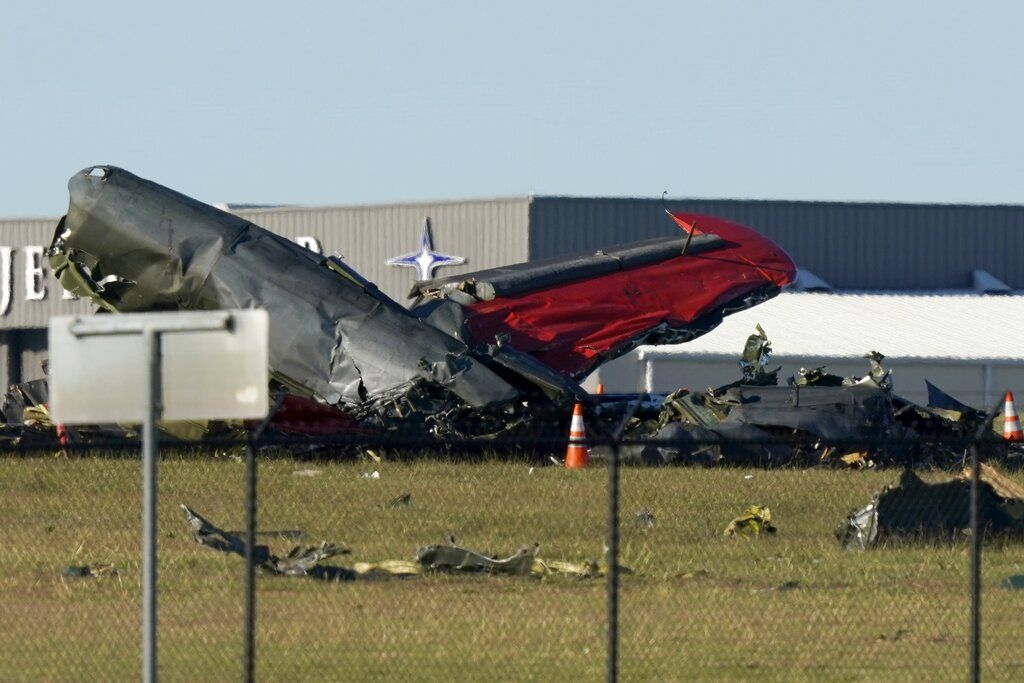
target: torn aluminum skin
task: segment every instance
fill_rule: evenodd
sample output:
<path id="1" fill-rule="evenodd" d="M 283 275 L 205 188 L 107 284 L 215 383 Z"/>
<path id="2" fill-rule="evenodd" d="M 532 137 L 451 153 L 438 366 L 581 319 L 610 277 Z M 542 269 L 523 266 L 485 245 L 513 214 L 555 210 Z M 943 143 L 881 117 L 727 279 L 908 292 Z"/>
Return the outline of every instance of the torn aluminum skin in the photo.
<path id="1" fill-rule="evenodd" d="M 273 378 L 300 394 L 310 395 L 326 403 L 356 406 L 399 398 L 420 382 L 441 386 L 467 404 L 479 407 L 513 399 L 518 391 L 470 355 L 466 344 L 411 314 L 338 261 L 322 257 L 245 220 L 115 167 L 97 167 L 77 173 L 69 182 L 70 203 L 67 215 L 60 220 L 50 251 L 50 263 L 63 286 L 72 293 L 92 298 L 101 308 L 111 311 L 198 310 L 265 308 L 270 316 L 270 367 Z"/>

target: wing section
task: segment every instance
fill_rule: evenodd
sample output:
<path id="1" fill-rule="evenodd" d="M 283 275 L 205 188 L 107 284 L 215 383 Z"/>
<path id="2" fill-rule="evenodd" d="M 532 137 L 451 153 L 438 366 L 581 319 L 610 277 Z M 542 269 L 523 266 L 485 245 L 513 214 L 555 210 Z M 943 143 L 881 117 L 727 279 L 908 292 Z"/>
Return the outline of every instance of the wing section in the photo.
<path id="1" fill-rule="evenodd" d="M 700 214 L 672 213 L 673 220 L 690 228 L 685 236 L 644 241 L 591 253 L 521 264 L 416 284 L 412 293 L 426 299 L 450 299 L 463 305 L 470 344 L 490 344 L 500 335 L 507 335 L 508 343 L 563 374 L 579 379 L 603 362 L 642 345 L 686 342 L 715 328 L 727 314 L 748 308 L 772 297 L 795 278 L 795 264 L 779 246 L 748 227 Z"/>

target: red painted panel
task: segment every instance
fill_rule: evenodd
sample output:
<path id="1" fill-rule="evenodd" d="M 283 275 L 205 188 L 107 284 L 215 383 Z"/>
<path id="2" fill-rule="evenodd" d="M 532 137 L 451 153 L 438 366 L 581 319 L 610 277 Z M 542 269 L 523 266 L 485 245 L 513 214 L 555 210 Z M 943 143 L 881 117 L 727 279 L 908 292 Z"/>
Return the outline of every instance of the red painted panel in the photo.
<path id="1" fill-rule="evenodd" d="M 576 377 L 591 370 L 602 361 L 664 323 L 673 328 L 682 328 L 769 284 L 783 286 L 795 278 L 795 264 L 779 246 L 750 228 L 717 218 L 696 214 L 674 213 L 674 220 L 695 226 L 698 231 L 715 234 L 725 241 L 725 246 L 699 254 L 674 257 L 662 262 L 523 294 L 474 304 L 466 308 L 469 331 L 474 342 L 492 342 L 496 334 L 509 333 L 512 345 L 559 371 Z"/>

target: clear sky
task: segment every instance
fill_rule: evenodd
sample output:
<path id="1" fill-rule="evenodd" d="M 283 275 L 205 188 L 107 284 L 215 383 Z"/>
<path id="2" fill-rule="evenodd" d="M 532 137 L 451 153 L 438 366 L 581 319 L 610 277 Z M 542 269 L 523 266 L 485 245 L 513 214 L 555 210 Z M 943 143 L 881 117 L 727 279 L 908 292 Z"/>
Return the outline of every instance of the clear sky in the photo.
<path id="1" fill-rule="evenodd" d="M 1024 3 L 942 2 L 424 2 L 180 2 L 160 4 L 114 0 L 76 0 L 72 2 L 7 2 L 0 16 L 0 217 L 59 215 L 66 207 L 66 180 L 85 166 L 110 162 L 209 202 L 333 204 L 536 194 L 657 196 L 666 188 L 672 196 L 997 203 L 1024 203 L 1024 138 L 1021 134 Z"/>

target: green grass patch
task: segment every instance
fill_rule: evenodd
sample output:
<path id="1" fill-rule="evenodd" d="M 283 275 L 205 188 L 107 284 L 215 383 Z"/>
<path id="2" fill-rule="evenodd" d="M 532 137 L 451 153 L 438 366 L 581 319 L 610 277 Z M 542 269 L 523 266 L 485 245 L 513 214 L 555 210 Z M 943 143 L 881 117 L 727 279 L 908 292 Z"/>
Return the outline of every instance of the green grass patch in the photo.
<path id="1" fill-rule="evenodd" d="M 831 533 L 850 509 L 861 505 L 899 473 L 817 470 L 627 469 L 622 472 L 622 562 L 635 571 L 621 580 L 621 670 L 623 680 L 962 680 L 967 673 L 967 544 L 892 546 L 865 552 L 843 552 Z M 258 673 L 263 680 L 601 680 L 605 659 L 605 596 L 603 580 L 477 576 L 445 576 L 330 584 L 300 578 L 258 577 Z M 0 680 L 125 680 L 139 677 L 140 471 L 135 459 L 0 458 Z M 341 562 L 415 557 L 416 548 L 454 536 L 466 547 L 505 555 L 537 541 L 543 557 L 576 560 L 600 558 L 605 540 L 606 473 L 602 468 L 574 471 L 487 460 L 466 464 L 451 462 L 318 463 L 279 458 L 261 463 L 259 517 L 262 530 L 303 530 L 310 545 L 324 539 L 350 546 L 355 553 Z M 242 646 L 242 561 L 195 545 L 176 506 L 183 502 L 228 530 L 244 528 L 243 465 L 230 458 L 174 457 L 160 465 L 160 669 L 165 680 L 218 681 L 239 677 Z M 1017 645 L 1024 595 L 997 587 L 1004 576 L 1024 572 L 1024 545 L 987 546 L 984 561 L 984 671 L 987 679 L 1020 680 L 1024 675 L 1024 656 Z M 750 541 L 722 537 L 727 521 L 753 503 L 770 505 L 779 534 Z M 78 579 L 61 576 L 64 566 L 110 561 L 120 569 L 117 577 Z M 634 513 L 645 508 L 656 517 L 651 528 L 634 523 Z M 405 492 L 413 494 L 409 507 L 389 508 L 387 502 Z M 274 551 L 287 550 L 288 541 L 267 537 Z M 380 480 L 359 476 L 377 469 Z"/>

